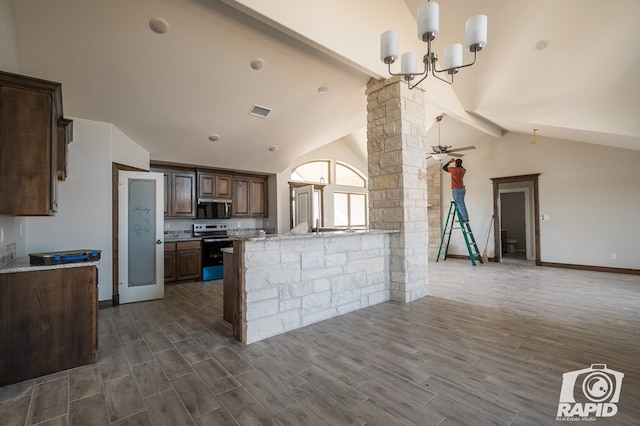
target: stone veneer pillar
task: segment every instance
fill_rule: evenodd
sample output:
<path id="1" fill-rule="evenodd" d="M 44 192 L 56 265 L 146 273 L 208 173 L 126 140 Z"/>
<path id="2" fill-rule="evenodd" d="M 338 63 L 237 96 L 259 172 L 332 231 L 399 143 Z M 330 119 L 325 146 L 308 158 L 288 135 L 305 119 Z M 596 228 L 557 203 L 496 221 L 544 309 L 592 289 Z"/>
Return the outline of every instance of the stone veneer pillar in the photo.
<path id="1" fill-rule="evenodd" d="M 401 231 L 391 239 L 391 299 L 406 303 L 427 295 L 428 271 L 428 238 L 426 160 L 426 138 L 424 92 L 419 87 L 409 91 L 407 84 L 396 77 L 385 80 L 370 80 L 366 89 L 368 107 L 367 132 L 369 204 L 369 228 Z"/>

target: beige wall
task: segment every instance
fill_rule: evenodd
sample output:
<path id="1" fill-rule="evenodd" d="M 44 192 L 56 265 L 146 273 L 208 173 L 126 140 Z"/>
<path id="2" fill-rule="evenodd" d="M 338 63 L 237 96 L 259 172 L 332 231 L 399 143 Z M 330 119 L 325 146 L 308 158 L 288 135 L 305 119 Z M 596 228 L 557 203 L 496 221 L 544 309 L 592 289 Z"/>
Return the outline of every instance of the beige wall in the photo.
<path id="1" fill-rule="evenodd" d="M 541 261 L 548 262 L 640 269 L 640 259 L 637 255 L 637 242 L 640 238 L 640 228 L 636 219 L 640 210 L 640 151 L 628 150 L 538 136 L 536 144 L 531 144 L 531 135 L 508 133 L 502 138 L 481 137 L 468 142 L 478 148 L 464 156 L 464 166 L 468 170 L 465 179 L 467 190 L 466 204 L 469 211 L 472 228 L 483 250 L 493 209 L 492 178 L 539 173 L 540 213 L 550 216 L 550 220 L 540 221 Z M 452 253 L 463 254 L 461 237 L 454 235 Z M 443 190 L 443 206 L 451 201 L 450 190 Z M 443 188 L 449 188 L 449 176 L 443 176 Z M 493 257 L 493 242 L 489 241 L 488 255 Z M 613 261 L 610 254 L 616 252 L 618 259 Z"/>

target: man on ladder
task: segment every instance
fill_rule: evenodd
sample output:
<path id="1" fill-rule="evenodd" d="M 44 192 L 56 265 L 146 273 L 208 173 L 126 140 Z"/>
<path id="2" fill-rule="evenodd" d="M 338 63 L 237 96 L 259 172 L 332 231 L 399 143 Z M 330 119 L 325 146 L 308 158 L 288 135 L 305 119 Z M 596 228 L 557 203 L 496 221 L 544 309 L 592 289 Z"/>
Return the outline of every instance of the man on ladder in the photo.
<path id="1" fill-rule="evenodd" d="M 468 213 L 464 201 L 466 191 L 463 180 L 466 171 L 462 166 L 462 159 L 452 159 L 443 166 L 443 170 L 451 174 L 452 195 L 454 200 L 451 205 L 446 221 L 436 261 L 436 263 L 439 259 L 441 254 L 444 254 L 444 259 L 446 260 L 452 233 L 455 227 L 454 223 L 457 218 L 460 223 L 460 226 L 471 263 L 476 266 L 476 258 L 480 264 L 483 262 L 469 223 Z M 449 170 L 449 164 L 455 161 L 456 166 Z"/>
<path id="2" fill-rule="evenodd" d="M 466 170 L 462 165 L 462 161 L 460 158 L 456 159 L 452 158 L 443 166 L 443 170 L 451 174 L 451 180 L 452 196 L 457 205 L 457 206 L 460 211 L 464 224 L 469 222 L 468 214 L 464 199 L 465 199 L 466 191 L 463 180 Z M 449 170 L 449 165 L 455 161 L 455 167 Z"/>

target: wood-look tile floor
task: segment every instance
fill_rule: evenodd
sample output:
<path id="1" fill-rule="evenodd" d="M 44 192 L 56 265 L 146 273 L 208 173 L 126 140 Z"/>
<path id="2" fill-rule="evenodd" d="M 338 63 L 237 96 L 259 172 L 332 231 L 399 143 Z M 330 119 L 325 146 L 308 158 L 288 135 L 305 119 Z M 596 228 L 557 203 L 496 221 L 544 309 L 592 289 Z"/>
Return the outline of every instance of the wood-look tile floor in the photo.
<path id="1" fill-rule="evenodd" d="M 232 340 L 221 318 L 221 281 L 167 286 L 165 300 L 131 304 L 99 311 L 99 363 L 0 388 L 0 425 L 218 425 L 349 425 L 512 425 L 555 424 L 563 373 L 602 363 L 625 374 L 616 416 L 596 419 L 596 424 L 640 425 L 640 277 L 636 276 L 495 263 L 473 267 L 465 260 L 431 261 L 429 296 L 408 305 L 388 302 L 247 346 Z"/>

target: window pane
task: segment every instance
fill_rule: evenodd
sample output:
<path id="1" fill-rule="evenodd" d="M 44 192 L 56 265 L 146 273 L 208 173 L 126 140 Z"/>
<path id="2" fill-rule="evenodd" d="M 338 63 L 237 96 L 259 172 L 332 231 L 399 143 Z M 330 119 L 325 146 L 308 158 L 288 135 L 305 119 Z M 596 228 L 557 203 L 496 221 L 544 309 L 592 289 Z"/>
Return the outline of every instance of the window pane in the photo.
<path id="1" fill-rule="evenodd" d="M 366 226 L 366 196 L 363 194 L 351 194 L 351 226 Z"/>
<path id="2" fill-rule="evenodd" d="M 316 161 L 308 163 L 299 166 L 292 172 L 291 181 L 318 182 L 328 183 L 329 169 L 329 162 L 325 161 Z"/>
<path id="3" fill-rule="evenodd" d="M 336 167 L 336 184 L 341 185 L 361 187 L 365 187 L 365 180 L 352 169 L 337 162 Z"/>
<path id="4" fill-rule="evenodd" d="M 348 217 L 349 219 L 348 208 L 348 194 L 342 193 L 334 193 L 334 226 L 348 226 L 349 224 Z"/>

